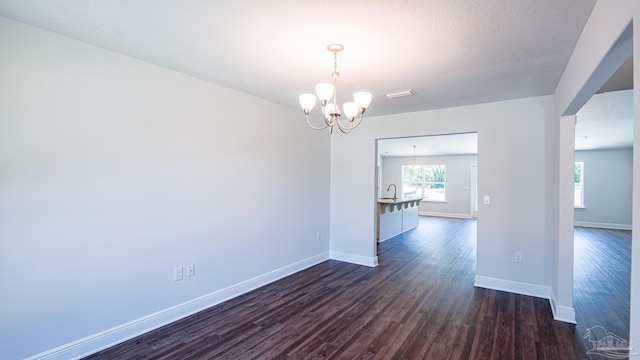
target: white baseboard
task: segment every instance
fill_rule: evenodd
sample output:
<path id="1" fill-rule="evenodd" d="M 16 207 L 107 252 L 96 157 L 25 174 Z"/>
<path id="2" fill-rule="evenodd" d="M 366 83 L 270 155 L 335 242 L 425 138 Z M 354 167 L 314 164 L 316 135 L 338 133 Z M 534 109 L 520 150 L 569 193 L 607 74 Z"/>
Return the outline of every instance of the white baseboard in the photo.
<path id="1" fill-rule="evenodd" d="M 576 324 L 575 317 L 575 308 L 557 305 L 557 300 L 552 288 L 549 287 L 512 281 L 480 276 L 476 276 L 474 286 L 479 287 L 503 291 L 542 298 L 548 299 L 555 320 L 570 323 Z"/>
<path id="2" fill-rule="evenodd" d="M 453 218 L 470 219 L 473 217 L 469 214 L 465 214 L 447 213 L 430 212 L 420 211 L 419 214 L 421 216 L 429 216 L 438 217 Z"/>
<path id="3" fill-rule="evenodd" d="M 340 252 L 334 251 L 330 251 L 330 257 L 331 259 L 355 264 L 360 265 L 372 267 L 376 267 L 378 264 L 378 256 L 373 257 L 369 257 L 347 253 Z"/>
<path id="4" fill-rule="evenodd" d="M 559 305 L 555 307 L 554 316 L 555 320 L 569 323 L 576 324 L 575 315 L 575 311 L 573 307 L 570 307 L 560 306 Z"/>
<path id="5" fill-rule="evenodd" d="M 172 307 L 75 341 L 27 358 L 27 360 L 44 359 L 64 360 L 81 358 L 125 341 L 186 317 L 270 283 L 325 261 L 329 259 L 329 252 L 324 252 L 250 279 Z"/>
<path id="6" fill-rule="evenodd" d="M 550 299 L 551 288 L 549 287 L 532 284 L 500 279 L 481 276 L 476 276 L 475 279 L 474 286 L 479 287 L 496 290 L 537 297 L 546 299 Z"/>
<path id="7" fill-rule="evenodd" d="M 575 311 L 573 307 L 569 307 L 557 305 L 557 298 L 552 288 L 550 292 L 550 297 L 549 299 L 553 316 L 555 320 L 569 323 L 576 324 L 575 315 Z"/>
<path id="8" fill-rule="evenodd" d="M 574 226 L 582 227 L 599 228 L 618 230 L 632 230 L 632 225 L 630 224 L 623 224 L 603 223 L 591 222 L 575 221 Z"/>

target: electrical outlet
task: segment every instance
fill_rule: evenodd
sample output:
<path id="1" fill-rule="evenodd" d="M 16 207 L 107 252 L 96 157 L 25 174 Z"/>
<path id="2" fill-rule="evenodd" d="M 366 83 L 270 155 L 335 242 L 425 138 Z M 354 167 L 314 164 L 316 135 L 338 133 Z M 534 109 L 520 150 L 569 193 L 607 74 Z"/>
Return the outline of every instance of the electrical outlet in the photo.
<path id="1" fill-rule="evenodd" d="M 523 263 L 522 252 L 515 252 L 514 255 L 514 262 L 519 263 Z"/>
<path id="2" fill-rule="evenodd" d="M 318 242 L 321 238 L 321 234 L 322 233 L 318 232 L 316 234 L 316 239 Z"/>
<path id="3" fill-rule="evenodd" d="M 188 265 L 187 266 L 187 277 L 191 277 L 195 275 L 195 269 L 194 264 L 190 264 Z"/>
<path id="4" fill-rule="evenodd" d="M 490 196 L 486 195 L 485 194 L 483 201 L 484 199 L 484 204 L 487 205 L 489 205 L 491 203 Z"/>
<path id="5" fill-rule="evenodd" d="M 183 279 L 183 267 L 181 266 L 179 266 L 174 268 L 174 281 L 178 281 Z"/>

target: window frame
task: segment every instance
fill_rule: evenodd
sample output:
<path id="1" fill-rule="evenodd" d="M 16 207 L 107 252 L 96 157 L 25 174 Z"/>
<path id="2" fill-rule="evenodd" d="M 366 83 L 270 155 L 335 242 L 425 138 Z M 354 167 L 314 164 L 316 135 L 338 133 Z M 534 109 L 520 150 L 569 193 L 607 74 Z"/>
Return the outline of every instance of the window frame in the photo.
<path id="1" fill-rule="evenodd" d="M 402 197 L 409 196 L 423 196 L 424 192 L 424 172 L 421 165 L 402 165 L 401 169 L 402 173 L 401 190 Z M 407 188 L 406 184 L 414 182 L 415 179 L 406 179 L 406 170 L 404 170 L 408 168 L 420 168 L 420 174 L 419 176 L 421 185 L 415 190 L 420 192 L 419 194 L 415 194 L 407 195 Z"/>
<path id="2" fill-rule="evenodd" d="M 423 202 L 447 202 L 446 193 L 446 164 L 428 164 L 426 165 L 402 165 L 401 169 L 402 173 L 401 192 L 402 196 L 420 196 L 423 198 Z M 414 167 L 420 168 L 420 173 L 419 178 L 420 184 L 416 190 L 416 194 L 407 195 L 408 188 L 407 184 L 415 182 L 416 178 L 407 180 L 406 169 Z M 427 168 L 431 168 L 433 167 L 442 167 L 443 171 L 443 181 L 427 181 L 426 178 Z M 428 185 L 442 185 L 442 198 L 427 197 L 427 193 L 432 187 Z M 410 188 L 412 189 L 417 188 L 412 186 Z"/>
<path id="3" fill-rule="evenodd" d="M 580 161 L 575 161 L 574 164 L 574 209 L 582 209 L 586 208 L 584 198 L 584 162 Z M 576 182 L 577 178 L 579 178 L 579 182 Z M 578 168 L 580 169 L 578 176 Z"/>
<path id="4" fill-rule="evenodd" d="M 423 172 L 423 191 L 424 201 L 439 202 L 447 202 L 446 191 L 446 164 L 429 164 L 427 165 L 423 165 L 422 174 Z M 426 181 L 427 175 L 427 168 L 435 168 L 440 166 L 442 169 L 442 173 L 443 181 Z M 435 185 L 442 184 L 442 198 L 431 198 L 427 197 L 427 184 L 431 185 Z M 430 190 L 433 187 L 429 187 Z"/>

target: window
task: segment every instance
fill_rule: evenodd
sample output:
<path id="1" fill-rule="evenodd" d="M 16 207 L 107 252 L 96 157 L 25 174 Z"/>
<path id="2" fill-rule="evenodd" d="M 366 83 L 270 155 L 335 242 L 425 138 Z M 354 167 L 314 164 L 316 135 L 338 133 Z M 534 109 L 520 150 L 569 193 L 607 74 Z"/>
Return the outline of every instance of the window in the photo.
<path id="1" fill-rule="evenodd" d="M 584 208 L 584 162 L 575 162 L 574 167 L 574 207 L 579 208 Z"/>
<path id="2" fill-rule="evenodd" d="M 445 184 L 445 165 L 425 165 L 421 166 L 405 165 L 402 168 L 402 196 L 420 196 L 424 197 L 426 201 L 446 201 Z"/>
<path id="3" fill-rule="evenodd" d="M 423 180 L 422 173 L 423 175 L 422 166 L 417 166 L 407 165 L 402 167 L 403 176 L 402 189 L 402 196 L 423 196 Z"/>
<path id="4" fill-rule="evenodd" d="M 427 200 L 436 201 L 446 201 L 445 192 L 445 165 L 424 165 L 424 195 Z"/>

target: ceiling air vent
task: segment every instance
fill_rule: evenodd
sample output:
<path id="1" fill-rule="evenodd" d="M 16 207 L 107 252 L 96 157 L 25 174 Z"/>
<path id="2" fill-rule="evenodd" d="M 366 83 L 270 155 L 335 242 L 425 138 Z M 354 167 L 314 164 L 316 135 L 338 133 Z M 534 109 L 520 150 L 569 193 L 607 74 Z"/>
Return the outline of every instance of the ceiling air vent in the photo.
<path id="1" fill-rule="evenodd" d="M 412 96 L 416 94 L 415 90 L 411 89 L 407 89 L 405 90 L 401 90 L 393 92 L 386 93 L 384 94 L 388 99 L 392 99 L 409 96 Z"/>

